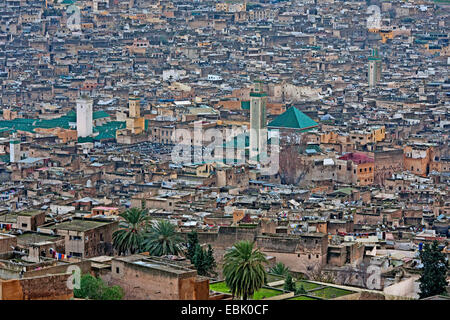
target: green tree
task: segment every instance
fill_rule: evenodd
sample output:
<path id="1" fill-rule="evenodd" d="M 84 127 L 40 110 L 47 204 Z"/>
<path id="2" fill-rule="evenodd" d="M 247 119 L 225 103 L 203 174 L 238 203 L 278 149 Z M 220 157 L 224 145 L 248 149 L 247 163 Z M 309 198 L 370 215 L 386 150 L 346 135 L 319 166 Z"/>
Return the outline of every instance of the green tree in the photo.
<path id="1" fill-rule="evenodd" d="M 103 292 L 102 299 L 103 300 L 120 300 L 123 298 L 124 294 L 124 293 L 123 289 L 119 286 L 115 285 L 115 286 L 105 288 Z"/>
<path id="2" fill-rule="evenodd" d="M 207 269 L 205 258 L 206 258 L 205 253 L 205 252 L 197 242 L 194 252 L 195 251 L 194 255 L 191 261 L 195 267 L 199 275 L 206 275 Z"/>
<path id="3" fill-rule="evenodd" d="M 91 299 L 96 300 L 100 300 L 101 298 L 101 294 L 100 289 L 102 284 L 102 280 L 98 278 L 96 278 L 89 274 L 86 274 L 81 276 L 80 283 L 80 288 L 78 289 L 74 289 L 74 296 L 77 298 Z"/>
<path id="4" fill-rule="evenodd" d="M 217 265 L 214 256 L 214 251 L 210 244 L 208 245 L 208 249 L 206 253 L 206 264 L 208 267 L 208 271 L 209 273 L 213 272 Z"/>
<path id="5" fill-rule="evenodd" d="M 113 245 L 115 249 L 119 252 L 119 255 L 129 253 L 133 254 L 139 252 L 143 242 L 145 229 L 148 219 L 147 215 L 145 210 L 140 209 L 136 208 L 132 208 L 119 215 L 125 219 L 125 227 L 120 228 L 113 233 Z"/>
<path id="6" fill-rule="evenodd" d="M 198 274 L 204 276 L 208 275 L 213 272 L 214 268 L 216 267 L 216 263 L 213 254 L 213 250 L 211 246 L 212 245 L 208 245 L 208 250 L 203 249 L 198 243 L 197 243 L 192 261 L 196 269 Z"/>
<path id="7" fill-rule="evenodd" d="M 94 300 L 121 300 L 124 295 L 123 289 L 119 286 L 115 286 L 109 287 L 104 283 L 102 279 L 96 278 L 89 274 L 85 274 L 81 277 L 80 284 L 80 289 L 74 289 L 74 296 L 77 298 L 89 299 Z"/>
<path id="8" fill-rule="evenodd" d="M 167 220 L 159 220 L 156 224 L 151 226 L 148 231 L 145 235 L 143 243 L 143 250 L 148 251 L 150 255 L 156 256 L 173 255 L 177 255 L 182 252 L 181 245 L 182 239 L 176 232 L 175 226 Z"/>
<path id="9" fill-rule="evenodd" d="M 284 286 L 284 290 L 289 291 L 296 291 L 296 287 L 294 282 L 293 281 L 292 276 L 289 274 L 288 274 L 285 280 Z"/>
<path id="10" fill-rule="evenodd" d="M 433 241 L 432 245 L 425 244 L 424 249 L 420 253 L 420 258 L 423 265 L 421 272 L 421 276 L 419 280 L 420 284 L 419 286 L 420 290 L 419 298 L 424 298 L 445 293 L 447 284 L 446 277 L 448 269 L 448 263 L 443 252 L 439 248 L 437 241 Z"/>
<path id="11" fill-rule="evenodd" d="M 197 244 L 199 244 L 198 237 L 198 235 L 196 231 L 192 231 L 188 233 L 187 237 L 188 239 L 186 247 L 187 247 L 186 258 L 188 258 L 192 263 L 192 260 L 194 256 Z"/>
<path id="12" fill-rule="evenodd" d="M 304 287 L 302 283 L 295 291 L 295 294 L 298 295 L 303 294 L 307 294 L 307 292 Z"/>
<path id="13" fill-rule="evenodd" d="M 290 271 L 288 267 L 286 267 L 283 263 L 279 262 L 268 271 L 271 273 L 277 275 L 283 276 L 287 276 L 287 273 L 288 275 Z"/>
<path id="14" fill-rule="evenodd" d="M 247 241 L 240 241 L 235 244 L 224 256 L 223 272 L 227 286 L 230 288 L 233 297 L 242 297 L 243 300 L 247 300 L 250 296 L 251 298 L 255 292 L 261 288 L 266 281 L 267 275 L 264 266 L 267 262 L 266 256 L 258 249 L 254 249 L 254 243 Z"/>

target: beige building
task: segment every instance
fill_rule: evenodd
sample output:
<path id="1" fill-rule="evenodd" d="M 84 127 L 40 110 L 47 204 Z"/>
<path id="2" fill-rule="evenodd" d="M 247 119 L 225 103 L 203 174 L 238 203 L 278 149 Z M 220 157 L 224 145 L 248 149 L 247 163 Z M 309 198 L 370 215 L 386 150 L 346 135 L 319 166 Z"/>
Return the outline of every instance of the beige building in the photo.
<path id="1" fill-rule="evenodd" d="M 140 300 L 208 300 L 209 296 L 209 279 L 198 276 L 196 270 L 184 261 L 176 261 L 161 257 L 153 257 L 143 254 L 139 254 L 130 256 L 113 258 L 111 265 L 112 267 L 110 284 L 121 286 L 125 292 L 125 299 Z"/>

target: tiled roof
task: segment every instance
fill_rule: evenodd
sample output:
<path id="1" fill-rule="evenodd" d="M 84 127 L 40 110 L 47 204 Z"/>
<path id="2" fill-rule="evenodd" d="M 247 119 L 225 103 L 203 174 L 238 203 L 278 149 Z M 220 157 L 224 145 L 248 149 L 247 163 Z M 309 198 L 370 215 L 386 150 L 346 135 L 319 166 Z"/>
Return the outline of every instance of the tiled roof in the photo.
<path id="1" fill-rule="evenodd" d="M 283 128 L 302 129 L 310 129 L 319 125 L 313 120 L 295 107 L 291 107 L 286 111 L 267 125 L 270 127 Z"/>
<path id="2" fill-rule="evenodd" d="M 0 128 L 18 130 L 22 131 L 33 132 L 35 128 L 47 128 L 45 129 L 58 128 L 69 129 L 70 127 L 69 122 L 76 122 L 76 113 L 72 110 L 65 115 L 58 118 L 52 119 L 31 119 L 17 118 L 13 120 L 6 120 L 0 121 Z M 109 114 L 103 111 L 97 111 L 93 113 L 93 118 L 94 120 L 102 118 L 110 117 Z"/>

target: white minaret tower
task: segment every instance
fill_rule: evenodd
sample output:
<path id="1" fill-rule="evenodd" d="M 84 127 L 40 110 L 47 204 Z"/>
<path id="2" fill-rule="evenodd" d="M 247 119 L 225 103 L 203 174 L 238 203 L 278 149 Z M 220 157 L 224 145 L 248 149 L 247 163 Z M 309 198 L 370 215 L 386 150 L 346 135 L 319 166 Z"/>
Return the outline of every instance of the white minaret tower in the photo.
<path id="1" fill-rule="evenodd" d="M 263 85 L 262 81 L 254 81 L 254 88 L 250 95 L 251 102 L 250 103 L 250 153 L 249 151 L 250 158 L 250 162 L 257 162 L 259 156 L 263 153 L 267 152 L 265 148 L 267 144 L 267 133 L 266 114 L 267 94 L 263 90 Z"/>
<path id="2" fill-rule="evenodd" d="M 13 163 L 17 163 L 20 159 L 20 140 L 16 138 L 16 134 L 14 133 L 10 141 L 10 162 Z"/>
<path id="3" fill-rule="evenodd" d="M 77 137 L 87 137 L 93 135 L 93 100 L 86 97 L 82 97 L 76 101 L 77 105 Z"/>

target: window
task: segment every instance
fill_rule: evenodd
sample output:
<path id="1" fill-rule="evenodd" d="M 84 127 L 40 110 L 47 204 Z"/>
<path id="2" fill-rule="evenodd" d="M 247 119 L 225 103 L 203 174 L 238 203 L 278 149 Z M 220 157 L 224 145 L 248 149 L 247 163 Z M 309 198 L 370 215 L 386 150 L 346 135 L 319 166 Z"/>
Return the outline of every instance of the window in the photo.
<path id="1" fill-rule="evenodd" d="M 82 253 L 75 252 L 71 252 L 68 254 L 74 257 L 82 257 Z"/>
<path id="2" fill-rule="evenodd" d="M 116 267 L 116 273 L 119 274 L 120 272 L 120 271 L 119 267 Z"/>
<path id="3" fill-rule="evenodd" d="M 26 228 L 27 226 L 27 224 L 26 223 L 22 223 L 22 227 Z"/>
<path id="4" fill-rule="evenodd" d="M 311 254 L 308 254 L 308 259 L 311 259 Z"/>

